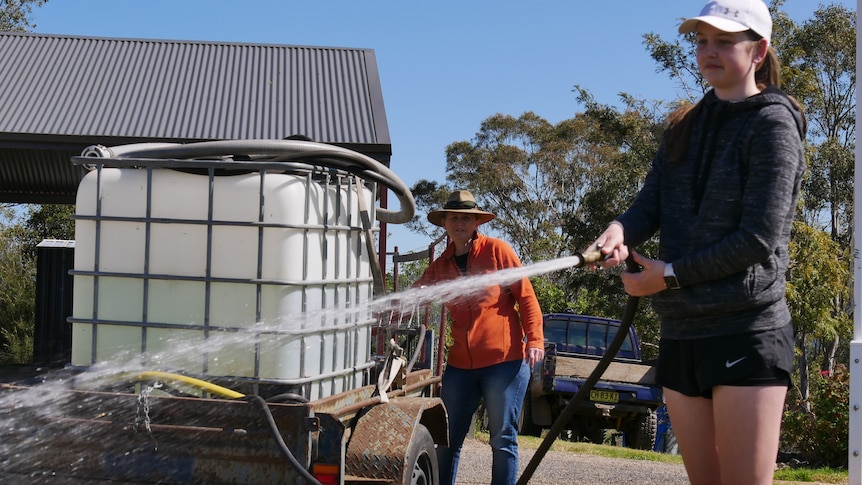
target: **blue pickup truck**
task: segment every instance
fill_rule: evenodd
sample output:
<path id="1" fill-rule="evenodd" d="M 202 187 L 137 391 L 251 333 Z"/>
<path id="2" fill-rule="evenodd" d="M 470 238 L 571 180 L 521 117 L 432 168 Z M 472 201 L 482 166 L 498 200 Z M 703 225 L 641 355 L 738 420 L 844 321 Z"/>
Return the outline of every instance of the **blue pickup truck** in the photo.
<path id="1" fill-rule="evenodd" d="M 599 361 L 620 327 L 620 321 L 611 319 L 565 312 L 544 315 L 544 333 L 546 345 L 546 356 L 543 362 L 536 365 L 532 371 L 531 382 L 526 395 L 520 425 L 521 434 L 539 436 L 543 430 L 551 427 L 571 399 L 583 385 Z M 580 404 L 566 427 L 567 434 L 574 438 L 603 443 L 606 429 L 623 431 L 624 446 L 652 451 L 656 440 L 657 422 L 656 410 L 663 404 L 661 387 L 655 384 L 653 366 L 642 361 L 640 343 L 633 325 L 626 340 L 609 366 L 584 401 Z"/>

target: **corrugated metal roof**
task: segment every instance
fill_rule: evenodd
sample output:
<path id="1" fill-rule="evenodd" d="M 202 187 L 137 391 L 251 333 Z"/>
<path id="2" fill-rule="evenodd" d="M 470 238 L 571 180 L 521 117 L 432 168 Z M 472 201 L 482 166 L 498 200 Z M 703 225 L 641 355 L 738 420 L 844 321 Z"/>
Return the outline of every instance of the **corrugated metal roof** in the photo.
<path id="1" fill-rule="evenodd" d="M 370 49 L 89 37 L 0 32 L 0 202 L 72 201 L 81 174 L 67 160 L 90 144 L 114 145 L 144 141 L 191 141 L 233 139 L 278 139 L 294 134 L 305 134 L 316 140 L 352 148 L 388 164 L 392 152 L 374 51 Z"/>

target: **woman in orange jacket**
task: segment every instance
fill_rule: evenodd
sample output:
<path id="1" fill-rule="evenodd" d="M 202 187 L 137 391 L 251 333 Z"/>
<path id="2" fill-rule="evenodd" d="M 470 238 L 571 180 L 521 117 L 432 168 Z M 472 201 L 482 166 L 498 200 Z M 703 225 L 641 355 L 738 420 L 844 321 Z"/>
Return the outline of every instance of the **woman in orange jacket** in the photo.
<path id="1" fill-rule="evenodd" d="M 440 483 L 454 485 L 461 448 L 480 400 L 484 400 L 489 420 L 490 442 L 493 452 L 492 485 L 514 484 L 517 480 L 518 464 L 517 425 L 532 366 L 542 361 L 544 354 L 542 312 L 530 281 L 524 278 L 509 285 L 487 287 L 443 303 L 450 314 L 452 343 L 448 350 L 447 364 L 442 379 L 441 397 L 446 407 L 449 420 L 449 447 L 438 447 Z M 484 274 L 503 269 L 521 266 L 520 260 L 512 248 L 504 241 L 479 234 L 478 226 L 493 219 L 495 214 L 479 210 L 471 192 L 459 190 L 452 193 L 443 209 L 430 212 L 427 220 L 446 229 L 450 242 L 440 258 L 433 261 L 414 286 L 430 285 L 468 276 Z"/>

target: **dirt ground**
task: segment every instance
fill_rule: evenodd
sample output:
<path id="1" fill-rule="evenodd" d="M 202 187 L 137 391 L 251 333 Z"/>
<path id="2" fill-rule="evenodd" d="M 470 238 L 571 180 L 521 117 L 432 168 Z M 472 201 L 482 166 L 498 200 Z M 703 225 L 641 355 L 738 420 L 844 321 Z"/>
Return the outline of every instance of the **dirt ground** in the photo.
<path id="1" fill-rule="evenodd" d="M 567 483 L 606 485 L 684 485 L 689 484 L 683 465 L 648 461 L 613 458 L 554 451 L 548 451 L 528 482 L 532 485 L 556 485 Z M 488 443 L 469 437 L 463 447 L 456 484 L 461 485 L 487 485 L 491 478 L 491 451 Z M 519 464 L 520 468 L 519 478 L 529 463 L 535 451 L 521 448 Z M 798 482 L 776 481 L 775 485 L 830 485 L 811 482 Z"/>

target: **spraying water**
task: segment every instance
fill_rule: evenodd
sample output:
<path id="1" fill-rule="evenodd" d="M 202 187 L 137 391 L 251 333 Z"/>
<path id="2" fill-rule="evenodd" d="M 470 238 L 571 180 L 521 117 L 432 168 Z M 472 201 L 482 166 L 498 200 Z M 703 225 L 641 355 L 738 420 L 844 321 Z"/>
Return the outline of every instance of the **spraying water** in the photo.
<path id="1" fill-rule="evenodd" d="M 247 346 L 247 339 L 258 339 L 267 332 L 294 333 L 299 338 L 310 327 L 321 322 L 348 322 L 343 325 L 353 325 L 375 315 L 393 311 L 407 314 L 426 304 L 470 296 L 484 290 L 488 286 L 511 284 L 523 278 L 583 265 L 592 261 L 581 254 L 480 275 L 462 278 L 433 286 L 413 288 L 351 307 L 319 310 L 302 314 L 288 314 L 276 321 L 260 323 L 252 326 L 254 332 L 217 332 L 210 335 L 203 349 L 201 343 L 191 343 L 178 339 L 167 346 L 172 350 L 147 356 L 146 362 L 156 368 L 171 369 L 182 363 L 186 356 L 208 352 L 214 355 L 229 348 Z M 70 389 L 88 389 L 129 390 L 129 385 L 121 386 L 122 376 L 145 370 L 138 355 L 130 354 L 116 360 L 98 363 L 85 369 L 72 372 L 67 369 L 46 373 L 23 382 L 21 387 L 0 389 L 0 407 L 3 411 L 0 420 L 0 469 L 8 463 L 28 455 L 26 460 L 33 461 L 33 454 L 42 453 L 39 436 L 33 432 L 34 421 L 48 422 L 63 418 L 71 407 L 79 410 L 88 406 L 85 394 L 70 394 Z M 148 426 L 147 397 L 159 393 L 158 385 L 136 388 L 141 397 L 134 412 L 136 421 Z M 91 419 L 98 419 L 110 411 L 94 407 Z M 33 437 L 22 440 L 29 434 Z"/>
<path id="2" fill-rule="evenodd" d="M 431 286 L 418 288 L 413 288 L 375 300 L 372 304 L 376 309 L 385 310 L 392 308 L 403 311 L 402 305 L 419 306 L 438 301 L 446 301 L 461 297 L 468 297 L 482 291 L 487 287 L 498 285 L 502 286 L 511 284 L 528 277 L 552 272 L 584 264 L 585 260 L 584 255 L 575 255 L 536 263 L 520 267 L 506 269 L 480 275 L 465 277 Z"/>

